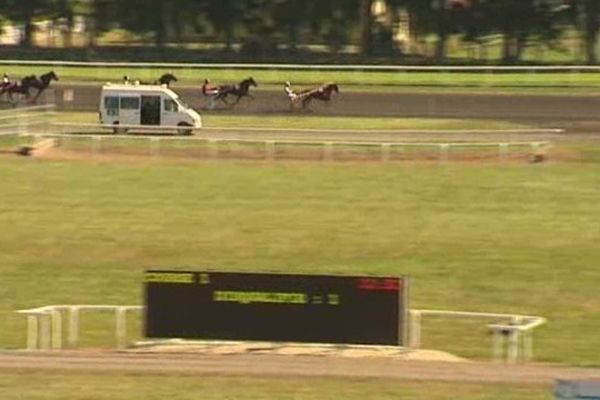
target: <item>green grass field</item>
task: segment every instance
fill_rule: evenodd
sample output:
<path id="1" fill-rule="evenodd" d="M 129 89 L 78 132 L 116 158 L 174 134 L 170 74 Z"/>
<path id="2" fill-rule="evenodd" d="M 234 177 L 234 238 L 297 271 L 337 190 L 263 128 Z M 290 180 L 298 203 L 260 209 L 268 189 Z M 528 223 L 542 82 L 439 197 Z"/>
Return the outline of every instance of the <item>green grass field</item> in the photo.
<path id="1" fill-rule="evenodd" d="M 447 87 L 462 90 L 466 87 L 478 87 L 493 90 L 500 88 L 524 88 L 536 87 L 549 89 L 564 88 L 582 89 L 588 91 L 597 91 L 600 87 L 600 73 L 575 73 L 571 72 L 561 73 L 491 73 L 487 72 L 473 73 L 433 71 L 429 72 L 383 72 L 361 71 L 338 71 L 316 70 L 312 71 L 275 69 L 269 70 L 243 69 L 223 69 L 184 68 L 171 70 L 179 80 L 177 84 L 189 84 L 200 85 L 206 77 L 217 83 L 237 82 L 250 76 L 254 77 L 261 86 L 276 85 L 279 89 L 283 82 L 290 80 L 294 85 L 314 85 L 329 81 L 334 81 L 342 86 L 361 88 L 389 86 L 394 87 Z M 165 68 L 133 68 L 111 67 L 94 68 L 88 67 L 68 67 L 50 64 L 46 66 L 31 66 L 3 65 L 0 69 L 9 73 L 15 80 L 30 74 L 41 74 L 53 69 L 63 82 L 92 81 L 99 82 L 119 82 L 125 74 L 134 79 L 151 82 L 169 70 Z"/>
<path id="2" fill-rule="evenodd" d="M 211 114 L 207 112 L 203 112 L 202 116 L 204 128 L 235 128 L 242 127 L 246 128 L 311 129 L 364 130 L 368 131 L 379 130 L 399 130 L 408 129 L 431 130 L 457 130 L 480 129 L 484 130 L 503 129 L 528 129 L 533 127 L 509 121 L 493 120 L 464 119 L 444 118 L 387 118 L 312 116 L 301 115 L 295 116 L 283 116 L 271 115 L 267 116 L 249 115 L 233 115 Z M 94 112 L 58 112 L 55 119 L 58 123 L 83 123 L 98 124 L 98 114 Z"/>
<path id="3" fill-rule="evenodd" d="M 0 214 L 0 275 L 5 283 L 0 287 L 0 317 L 10 329 L 0 330 L 0 347 L 16 348 L 25 346 L 25 319 L 13 313 L 17 309 L 58 303 L 107 304 L 141 304 L 142 298 L 141 276 L 145 268 L 206 268 L 289 272 L 409 275 L 412 279 L 412 307 L 532 314 L 548 317 L 549 323 L 535 332 L 537 360 L 597 366 L 600 360 L 593 350 L 600 345 L 600 306 L 597 294 L 600 273 L 596 265 L 599 258 L 600 179 L 596 163 L 553 163 L 540 165 L 388 164 L 277 162 L 198 162 L 118 161 L 110 162 L 56 161 L 0 157 L 2 176 Z M 424 328 L 424 345 L 470 357 L 489 358 L 492 339 L 483 327 L 470 337 L 462 323 L 445 326 L 431 320 Z M 112 345 L 111 317 L 90 315 L 83 318 L 82 341 L 85 346 Z"/>
<path id="4" fill-rule="evenodd" d="M 356 380 L 333 378 L 262 378 L 173 375 L 99 372 L 91 373 L 71 373 L 67 375 L 58 372 L 0 371 L 0 396 L 7 399 L 20 398 L 31 400 L 77 400 L 81 399 L 108 400 L 129 400 L 133 398 L 152 400 L 170 399 L 174 400 L 213 399 L 291 400 L 302 399 L 327 400 L 344 399 L 348 400 L 379 399 L 409 400 L 424 398 L 435 400 L 448 399 L 448 394 L 452 392 L 452 397 L 464 400 L 494 400 L 500 398 L 510 400 L 537 400 L 548 399 L 553 388 L 542 385 L 525 385 L 396 381 L 380 379 L 364 379 Z"/>

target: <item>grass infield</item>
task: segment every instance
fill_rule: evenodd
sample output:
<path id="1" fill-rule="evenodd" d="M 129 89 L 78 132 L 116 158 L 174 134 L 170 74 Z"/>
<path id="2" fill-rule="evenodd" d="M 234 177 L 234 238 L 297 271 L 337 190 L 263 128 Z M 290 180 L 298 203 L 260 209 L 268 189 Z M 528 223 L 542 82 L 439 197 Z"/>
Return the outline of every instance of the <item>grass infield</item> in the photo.
<path id="1" fill-rule="evenodd" d="M 146 268 L 211 268 L 231 270 L 321 273 L 406 275 L 412 278 L 412 307 L 542 315 L 550 322 L 534 333 L 537 360 L 595 365 L 600 361 L 594 349 L 600 347 L 600 306 L 597 287 L 600 282 L 599 259 L 600 180 L 595 163 L 555 163 L 538 165 L 390 164 L 278 162 L 161 162 L 153 159 L 103 162 L 26 159 L 0 156 L 2 180 L 0 187 L 0 274 L 4 282 L 0 289 L 0 317 L 10 329 L 0 330 L 0 348 L 16 348 L 25 346 L 25 318 L 14 313 L 16 309 L 57 303 L 104 304 L 141 304 L 142 296 L 141 275 Z M 450 351 L 468 357 L 489 358 L 492 339 L 481 324 L 471 333 L 468 324 L 426 321 L 423 340 L 426 347 Z M 87 313 L 82 319 L 82 341 L 85 346 L 112 345 L 112 316 Z"/>

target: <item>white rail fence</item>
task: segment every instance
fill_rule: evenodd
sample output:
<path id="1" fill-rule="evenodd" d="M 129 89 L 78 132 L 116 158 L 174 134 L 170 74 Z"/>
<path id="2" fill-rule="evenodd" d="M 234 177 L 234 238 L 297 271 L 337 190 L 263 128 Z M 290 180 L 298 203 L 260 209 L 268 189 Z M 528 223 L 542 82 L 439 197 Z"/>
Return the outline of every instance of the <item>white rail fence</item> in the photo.
<path id="1" fill-rule="evenodd" d="M 40 60 L 0 60 L 0 65 L 67 67 L 142 68 L 179 69 L 222 69 L 297 70 L 350 71 L 415 72 L 490 72 L 494 73 L 521 72 L 541 73 L 548 72 L 600 72 L 600 66 L 577 65 L 525 66 L 491 66 L 487 65 L 471 66 L 432 66 L 426 65 L 418 66 L 396 65 L 342 65 L 320 64 L 315 65 L 295 64 L 212 63 L 171 63 L 149 62 L 140 63 L 134 62 L 99 62 Z"/>
<path id="2" fill-rule="evenodd" d="M 251 139 L 204 137 L 180 137 L 136 135 L 126 136 L 121 136 L 90 134 L 32 134 L 38 140 L 43 137 L 56 139 L 59 143 L 63 140 L 79 138 L 90 139 L 90 151 L 94 156 L 102 151 L 103 143 L 109 143 L 125 139 L 146 142 L 148 149 L 148 155 L 161 156 L 161 148 L 168 149 L 164 144 L 170 144 L 174 141 L 186 141 L 207 146 L 211 158 L 218 159 L 220 155 L 219 144 L 238 144 L 258 147 L 263 149 L 263 159 L 272 160 L 277 158 L 277 148 L 281 146 L 307 146 L 320 148 L 321 159 L 325 161 L 335 161 L 336 149 L 347 148 L 365 148 L 377 150 L 379 154 L 378 159 L 383 162 L 391 161 L 393 151 L 401 153 L 408 149 L 427 149 L 437 152 L 439 161 L 449 161 L 453 150 L 459 149 L 484 150 L 495 150 L 498 158 L 502 160 L 507 160 L 510 149 L 520 149 L 528 152 L 532 160 L 541 161 L 550 143 L 546 141 L 522 142 L 518 141 L 506 142 L 448 142 L 444 143 L 432 142 L 387 142 L 300 140 L 276 139 Z"/>
<path id="3" fill-rule="evenodd" d="M 27 350 L 59 350 L 64 348 L 63 339 L 63 318 L 68 318 L 67 339 L 67 348 L 75 348 L 79 347 L 80 315 L 81 311 L 113 312 L 115 316 L 115 347 L 121 349 L 128 346 L 127 323 L 128 313 L 135 312 L 139 314 L 144 312 L 145 307 L 138 305 L 50 305 L 42 307 L 19 310 L 15 312 L 27 316 Z M 435 310 L 426 310 L 410 309 L 409 314 L 409 348 L 416 349 L 421 348 L 421 325 L 423 316 L 447 318 L 474 319 L 480 319 L 489 321 L 487 326 L 493 333 L 493 360 L 500 361 L 504 359 L 509 363 L 526 362 L 532 361 L 533 355 L 533 329 L 545 323 L 545 319 L 541 317 L 512 314 Z"/>
<path id="4" fill-rule="evenodd" d="M 36 132 L 42 133 L 48 129 L 51 124 L 56 113 L 54 104 L 12 108 L 0 110 L 0 136 L 17 135 L 27 135 Z"/>
<path id="5" fill-rule="evenodd" d="M 493 359 L 497 361 L 504 359 L 509 363 L 515 363 L 519 361 L 527 362 L 533 359 L 533 329 L 546 323 L 546 319 L 538 316 L 458 311 L 434 310 L 420 310 L 414 309 L 409 311 L 409 331 L 410 348 L 421 348 L 421 332 L 422 320 L 424 316 L 435 318 L 456 319 L 479 319 L 489 321 L 486 326 L 493 332 L 492 355 Z"/>
<path id="6" fill-rule="evenodd" d="M 96 311 L 113 312 L 115 315 L 115 330 L 116 348 L 123 348 L 127 346 L 127 313 L 134 311 L 141 311 L 145 308 L 142 306 L 110 305 L 51 305 L 42 307 L 22 310 L 16 312 L 27 316 L 28 325 L 27 332 L 27 349 L 31 350 L 40 349 L 63 349 L 63 335 L 62 330 L 65 313 L 68 320 L 67 344 L 71 348 L 77 348 L 79 343 L 80 312 L 85 311 Z"/>

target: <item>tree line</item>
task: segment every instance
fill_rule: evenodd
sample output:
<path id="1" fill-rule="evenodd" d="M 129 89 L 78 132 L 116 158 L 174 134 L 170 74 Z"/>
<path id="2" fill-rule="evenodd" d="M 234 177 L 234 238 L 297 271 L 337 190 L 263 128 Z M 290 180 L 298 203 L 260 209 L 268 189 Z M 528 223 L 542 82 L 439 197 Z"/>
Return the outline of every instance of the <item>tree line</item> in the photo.
<path id="1" fill-rule="evenodd" d="M 77 19 L 85 21 L 86 44 L 92 48 L 104 33 L 118 29 L 147 37 L 157 47 L 192 41 L 199 37 L 221 43 L 226 51 L 234 51 L 234 44 L 241 44 L 241 50 L 249 54 L 261 54 L 277 52 L 283 47 L 292 52 L 301 46 L 319 44 L 332 53 L 339 52 L 345 45 L 352 44 L 365 57 L 383 55 L 401 60 L 410 51 L 398 46 L 394 38 L 395 29 L 403 22 L 412 38 L 432 38 L 435 44 L 433 56 L 436 62 L 444 62 L 447 57 L 449 38 L 459 35 L 463 42 L 480 45 L 492 34 L 502 38 L 502 61 L 506 63 L 518 63 L 528 43 L 534 42 L 556 47 L 564 31 L 577 32 L 588 63 L 595 64 L 597 59 L 598 36 L 600 28 L 600 0 L 126 0 L 0 0 L 0 21 L 5 24 L 9 22 L 23 27 L 21 46 L 32 47 L 36 21 L 50 20 L 60 26 L 65 48 L 71 45 L 72 31 Z"/>

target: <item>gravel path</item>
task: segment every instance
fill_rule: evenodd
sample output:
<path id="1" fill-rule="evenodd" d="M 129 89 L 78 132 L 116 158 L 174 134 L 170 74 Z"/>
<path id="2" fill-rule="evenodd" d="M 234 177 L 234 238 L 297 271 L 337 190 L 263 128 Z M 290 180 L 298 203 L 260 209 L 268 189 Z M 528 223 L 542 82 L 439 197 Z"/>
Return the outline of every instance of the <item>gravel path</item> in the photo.
<path id="1" fill-rule="evenodd" d="M 195 374 L 265 376 L 304 376 L 395 379 L 480 382 L 499 383 L 536 383 L 551 384 L 556 379 L 600 379 L 600 370 L 541 365 L 511 365 L 471 362 L 458 363 L 454 362 L 433 362 L 398 360 L 382 358 L 361 358 L 359 363 L 356 359 L 351 359 L 332 356 L 323 357 L 313 356 L 251 355 L 137 354 L 109 352 L 79 352 L 37 353 L 5 352 L 0 354 L 0 369 L 16 369 L 39 370 L 135 372 L 153 374 Z"/>

